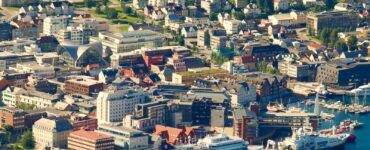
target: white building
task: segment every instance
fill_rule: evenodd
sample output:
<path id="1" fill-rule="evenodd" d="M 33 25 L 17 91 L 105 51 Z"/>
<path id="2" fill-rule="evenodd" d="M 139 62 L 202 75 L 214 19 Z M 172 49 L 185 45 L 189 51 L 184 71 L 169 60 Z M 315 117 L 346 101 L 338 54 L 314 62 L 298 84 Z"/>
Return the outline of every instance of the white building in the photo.
<path id="1" fill-rule="evenodd" d="M 237 20 L 224 20 L 223 22 L 223 26 L 226 31 L 227 34 L 230 35 L 238 33 L 238 31 L 241 21 Z"/>
<path id="2" fill-rule="evenodd" d="M 124 117 L 129 114 L 133 113 L 136 104 L 140 104 L 143 103 L 148 102 L 149 99 L 147 94 L 142 91 L 136 90 L 131 87 L 130 89 L 124 89 L 120 90 L 116 88 L 112 87 L 109 87 L 108 89 L 99 93 L 97 99 L 97 104 L 96 106 L 98 123 L 101 124 L 108 123 L 121 122 Z"/>
<path id="3" fill-rule="evenodd" d="M 271 25 L 278 25 L 289 26 L 302 24 L 306 22 L 306 14 L 305 14 L 301 12 L 297 12 L 293 11 L 289 13 L 279 14 L 277 14 L 268 16 L 268 20 L 273 24 Z"/>
<path id="4" fill-rule="evenodd" d="M 25 89 L 17 87 L 9 87 L 2 91 L 2 97 L 4 104 L 10 107 L 14 107 L 18 102 L 33 105 L 37 108 L 41 108 L 52 107 L 58 100 L 57 96 L 42 92 L 31 89 Z"/>
<path id="5" fill-rule="evenodd" d="M 48 149 L 46 148 L 55 149 L 53 148 L 60 149 L 66 149 L 67 147 L 67 141 L 69 134 L 72 130 L 72 125 L 66 119 L 62 118 L 41 118 L 35 122 L 32 128 L 32 131 L 36 146 L 36 149 Z"/>
<path id="6" fill-rule="evenodd" d="M 112 51 L 113 53 L 117 53 L 128 52 L 134 50 L 139 49 L 142 47 L 149 47 L 151 48 L 160 47 L 164 44 L 165 38 L 161 33 L 156 32 L 149 30 L 141 30 L 139 31 L 125 32 L 120 34 L 118 33 L 100 32 L 98 36 L 99 37 L 90 37 L 90 43 L 93 42 L 101 42 L 103 46 L 104 51 L 108 49 Z"/>
<path id="7" fill-rule="evenodd" d="M 136 150 L 144 150 L 148 149 L 149 142 L 149 136 L 143 132 L 138 130 L 122 127 L 124 126 L 116 126 L 104 124 L 100 124 L 98 128 L 97 132 L 105 134 L 114 137 L 114 139 L 115 145 L 121 149 Z"/>
<path id="8" fill-rule="evenodd" d="M 55 35 L 60 31 L 58 30 L 66 29 L 68 24 L 68 21 L 69 17 L 67 16 L 50 16 L 45 18 L 43 24 L 43 34 L 46 35 Z"/>

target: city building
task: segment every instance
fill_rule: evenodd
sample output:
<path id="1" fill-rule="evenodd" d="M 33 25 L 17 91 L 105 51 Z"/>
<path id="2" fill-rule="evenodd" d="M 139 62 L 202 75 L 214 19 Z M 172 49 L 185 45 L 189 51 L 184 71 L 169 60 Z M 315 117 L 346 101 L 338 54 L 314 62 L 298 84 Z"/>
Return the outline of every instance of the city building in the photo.
<path id="1" fill-rule="evenodd" d="M 9 87 L 3 91 L 3 100 L 6 105 L 12 107 L 16 106 L 19 103 L 23 103 L 33 105 L 37 108 L 44 108 L 53 106 L 58 100 L 58 96 L 43 92 L 39 91 L 37 91 L 34 89 L 26 89 L 19 87 Z"/>
<path id="2" fill-rule="evenodd" d="M 306 23 L 306 14 L 303 12 L 301 12 L 293 11 L 289 13 L 277 14 L 272 15 L 268 16 L 268 20 L 270 21 L 272 25 L 280 25 L 288 27 L 290 26 L 293 27 L 303 27 Z"/>
<path id="3" fill-rule="evenodd" d="M 118 89 L 114 87 L 110 87 L 104 91 L 99 92 L 97 99 L 97 114 L 98 124 L 110 123 L 115 122 L 122 122 L 122 121 L 125 116 L 133 113 L 135 108 L 135 105 L 147 102 L 149 101 L 149 97 L 148 97 L 147 93 L 144 92 L 139 90 L 133 89 Z"/>
<path id="4" fill-rule="evenodd" d="M 287 61 L 280 61 L 278 64 L 278 68 L 280 73 L 289 77 L 295 79 L 299 81 L 312 81 L 315 79 L 316 71 L 316 64 L 310 64 L 298 61 L 299 62 L 286 60 Z"/>
<path id="5" fill-rule="evenodd" d="M 73 150 L 113 150 L 114 148 L 114 138 L 110 136 L 94 131 L 84 130 L 79 130 L 71 132 L 68 138 L 68 149 Z"/>
<path id="6" fill-rule="evenodd" d="M 247 82 L 255 86 L 256 88 L 257 98 L 257 102 L 259 102 L 261 107 L 264 108 L 271 100 L 275 100 L 290 96 L 291 92 L 290 94 L 288 87 L 287 89 L 287 77 L 285 76 L 278 76 L 269 74 L 261 73 L 254 73 L 252 74 L 246 75 L 246 78 Z"/>
<path id="7" fill-rule="evenodd" d="M 258 119 L 255 113 L 250 111 L 248 111 L 243 107 L 238 107 L 233 110 L 233 135 L 243 139 L 249 142 L 249 143 L 253 143 L 254 141 L 258 136 Z"/>
<path id="8" fill-rule="evenodd" d="M 44 19 L 43 26 L 43 34 L 46 35 L 57 35 L 59 31 L 59 30 L 66 29 L 68 24 L 69 18 L 68 16 L 49 16 Z"/>
<path id="9" fill-rule="evenodd" d="M 210 114 L 210 126 L 213 127 L 225 127 L 227 124 L 227 113 L 225 108 L 221 106 L 217 106 L 217 107 L 212 108 Z"/>
<path id="10" fill-rule="evenodd" d="M 200 4 L 201 8 L 202 8 L 209 14 L 213 13 L 214 12 L 218 12 L 221 8 L 221 1 L 219 0 L 202 0 L 201 2 L 201 6 Z"/>
<path id="11" fill-rule="evenodd" d="M 158 101 L 148 102 L 150 103 L 139 104 L 135 105 L 135 109 L 133 115 L 126 115 L 123 119 L 123 126 L 143 131 L 146 131 L 154 129 L 155 125 L 163 125 L 167 123 L 167 118 L 168 108 L 167 104 L 168 100 L 156 100 Z"/>
<path id="12" fill-rule="evenodd" d="M 58 117 L 53 117 L 55 118 L 42 118 L 35 122 L 32 128 L 33 136 L 35 141 L 36 149 L 40 149 L 51 148 L 51 149 L 56 148 L 64 149 L 67 148 L 68 141 L 68 137 L 71 131 L 72 131 L 72 127 L 70 123 L 66 119 Z"/>
<path id="13" fill-rule="evenodd" d="M 61 62 L 73 67 L 85 67 L 89 65 L 105 65 L 105 61 L 103 59 L 103 48 L 102 43 L 98 42 L 92 42 L 92 43 L 81 45 L 76 45 L 68 43 L 67 44 L 59 45 L 56 49 L 56 50 L 60 56 L 60 58 Z"/>
<path id="14" fill-rule="evenodd" d="M 221 69 L 203 69 L 205 70 L 199 69 L 201 70 L 189 70 L 186 72 L 177 72 L 172 74 L 172 83 L 179 84 L 184 84 L 189 85 L 193 83 L 194 83 L 195 80 L 200 78 L 204 78 L 208 76 L 219 77 L 224 77 L 230 74 L 226 71 Z"/>
<path id="15" fill-rule="evenodd" d="M 70 123 L 72 124 L 73 130 L 74 131 L 81 130 L 79 129 L 93 130 L 97 129 L 98 126 L 97 119 L 90 116 L 88 116 L 84 114 L 76 114 L 78 115 L 71 116 Z"/>
<path id="16" fill-rule="evenodd" d="M 22 5 L 36 2 L 36 0 L 24 0 L 26 1 L 22 0 L 2 0 L 0 1 L 0 5 L 1 7 L 5 7 L 14 6 L 12 7 L 18 6 L 22 6 Z"/>
<path id="17" fill-rule="evenodd" d="M 133 0 L 133 3 L 132 4 L 135 9 L 143 9 L 148 5 L 148 1 L 150 0 Z"/>
<path id="18" fill-rule="evenodd" d="M 249 84 L 245 82 L 239 82 L 235 87 L 230 90 L 231 100 L 231 105 L 235 107 L 236 106 L 247 106 L 252 102 L 256 101 L 256 87 L 251 84 Z"/>
<path id="19" fill-rule="evenodd" d="M 118 149 L 128 149 L 141 150 L 145 150 L 149 148 L 149 136 L 143 132 L 138 130 L 127 128 L 121 126 L 117 126 L 104 124 L 100 124 L 98 128 L 97 132 L 105 134 L 109 136 L 113 136 L 115 145 Z"/>
<path id="20" fill-rule="evenodd" d="M 362 84 L 365 84 L 369 82 L 370 76 L 367 72 L 367 71 L 370 67 L 370 63 L 367 61 L 359 61 L 359 62 L 352 59 L 337 59 L 339 60 L 334 60 L 322 65 L 318 67 L 317 71 L 316 80 L 317 82 L 325 84 L 329 84 L 341 86 L 358 86 Z"/>
<path id="21" fill-rule="evenodd" d="M 224 29 L 225 29 L 227 34 L 230 35 L 235 34 L 239 32 L 239 28 L 241 23 L 241 21 L 237 20 L 224 20 L 222 26 L 223 24 Z"/>
<path id="22" fill-rule="evenodd" d="M 73 76 L 71 77 L 65 81 L 64 90 L 67 93 L 72 94 L 76 94 L 89 95 L 98 94 L 99 92 L 103 90 L 104 83 L 103 85 L 103 83 L 96 80 L 92 77 L 86 76 Z"/>
<path id="23" fill-rule="evenodd" d="M 138 49 L 142 47 L 146 47 L 151 48 L 160 47 L 164 44 L 165 38 L 161 33 L 156 32 L 148 30 L 142 30 L 138 31 L 126 32 L 119 34 L 115 33 L 101 32 L 99 33 L 98 37 L 92 37 L 90 38 L 90 42 L 101 41 L 103 46 L 104 51 L 110 50 L 111 52 L 115 53 L 119 53 L 132 51 Z"/>
<path id="24" fill-rule="evenodd" d="M 288 49 L 282 47 L 278 45 L 273 44 L 255 43 L 251 43 L 253 44 L 249 44 L 244 47 L 245 53 L 242 59 L 245 59 L 251 62 L 266 61 L 270 62 L 271 61 L 276 60 L 276 56 L 280 54 L 285 54 L 289 53 Z"/>
<path id="25" fill-rule="evenodd" d="M 0 41 L 7 41 L 12 39 L 12 27 L 9 21 L 3 20 L 1 20 L 0 23 Z"/>
<path id="26" fill-rule="evenodd" d="M 319 32 L 325 28 L 337 28 L 355 30 L 359 22 L 359 20 L 358 16 L 355 12 L 351 11 L 329 11 L 327 12 L 323 12 L 312 14 L 308 14 L 307 19 L 307 23 L 308 33 L 317 35 Z"/>
<path id="27" fill-rule="evenodd" d="M 38 25 L 33 23 L 32 21 L 18 20 L 17 21 L 16 19 L 11 22 L 12 28 L 11 33 L 12 31 L 12 37 L 13 39 L 20 38 L 37 38 L 38 36 L 38 32 L 39 28 Z"/>
<path id="28" fill-rule="evenodd" d="M 15 67 L 9 67 L 10 70 L 13 70 L 20 73 L 28 73 L 32 74 L 37 77 L 49 79 L 51 79 L 55 77 L 55 73 L 54 66 L 53 66 L 50 64 L 41 64 L 41 65 L 35 62 L 28 62 L 24 63 L 17 63 Z"/>
<path id="29" fill-rule="evenodd" d="M 12 127 L 17 131 L 22 130 L 25 128 L 25 114 L 26 114 L 23 110 L 12 107 L 4 107 L 0 108 L 0 119 L 1 117 L 0 127 L 2 128 L 7 125 L 11 126 Z"/>
<path id="30" fill-rule="evenodd" d="M 155 131 L 153 134 L 162 138 L 166 140 L 166 142 L 172 145 L 191 144 L 196 142 L 197 141 L 197 137 L 196 136 L 193 128 L 191 127 L 176 128 L 172 127 L 164 126 L 160 125 L 156 125 L 155 127 Z"/>

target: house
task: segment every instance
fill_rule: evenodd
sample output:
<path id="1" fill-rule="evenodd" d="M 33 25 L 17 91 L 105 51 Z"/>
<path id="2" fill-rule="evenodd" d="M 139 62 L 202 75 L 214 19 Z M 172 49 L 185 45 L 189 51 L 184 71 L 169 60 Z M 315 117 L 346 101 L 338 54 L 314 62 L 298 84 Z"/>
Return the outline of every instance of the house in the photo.
<path id="1" fill-rule="evenodd" d="M 148 6 L 148 0 L 133 0 L 132 4 L 135 9 L 144 9 L 147 4 Z"/>
<path id="2" fill-rule="evenodd" d="M 196 143 L 197 140 L 194 131 L 194 129 L 190 127 L 179 128 L 167 127 L 169 126 L 156 125 L 155 127 L 155 131 L 153 134 L 161 137 L 166 140 L 166 142 L 172 145 L 189 144 Z"/>
<path id="3" fill-rule="evenodd" d="M 247 82 L 255 86 L 256 87 L 257 99 L 257 103 L 258 101 L 263 109 L 266 105 L 272 100 L 280 99 L 291 95 L 287 87 L 287 77 L 285 76 L 279 76 L 262 73 L 254 73 L 246 76 Z"/>
<path id="4" fill-rule="evenodd" d="M 14 19 L 11 23 L 13 28 L 12 31 L 12 38 L 34 38 L 34 39 L 38 37 L 38 26 L 31 21 L 15 20 Z"/>
<path id="5" fill-rule="evenodd" d="M 144 23 L 140 23 L 142 24 L 133 24 L 129 26 L 128 31 L 131 32 L 129 31 L 145 30 L 149 30 L 157 32 L 162 32 L 163 29 L 160 27 L 155 25 Z"/>
<path id="6" fill-rule="evenodd" d="M 196 38 L 197 36 L 198 27 L 194 26 L 190 26 L 192 27 L 183 27 L 181 30 L 181 35 L 185 37 L 186 38 Z"/>
<path id="7" fill-rule="evenodd" d="M 149 5 L 145 7 L 144 10 L 144 15 L 149 17 L 150 18 L 154 20 L 160 20 L 164 19 L 165 15 L 161 10 L 156 9 L 152 6 Z"/>
<path id="8" fill-rule="evenodd" d="M 262 9 L 258 8 L 256 4 L 252 3 L 248 4 L 243 10 L 243 11 L 246 16 L 250 16 L 254 17 L 260 15 L 262 11 L 260 10 Z"/>
<path id="9" fill-rule="evenodd" d="M 105 69 L 104 69 L 100 72 L 98 77 L 100 82 L 102 82 L 106 84 L 113 82 L 117 77 L 118 75 L 118 69 L 107 68 Z"/>
<path id="10" fill-rule="evenodd" d="M 273 0 L 273 4 L 275 12 L 276 11 L 283 11 L 288 10 L 290 6 L 289 5 L 289 0 Z"/>

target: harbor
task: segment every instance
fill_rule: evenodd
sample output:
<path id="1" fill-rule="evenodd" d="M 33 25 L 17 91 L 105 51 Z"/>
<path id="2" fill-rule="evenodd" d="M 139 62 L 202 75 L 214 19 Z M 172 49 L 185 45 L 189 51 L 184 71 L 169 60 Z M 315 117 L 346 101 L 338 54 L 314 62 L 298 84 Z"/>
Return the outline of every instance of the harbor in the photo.
<path id="1" fill-rule="evenodd" d="M 370 130 L 369 126 L 370 122 L 369 117 L 370 117 L 370 113 L 352 113 L 346 109 L 338 109 L 342 107 L 341 106 L 345 107 L 350 107 L 352 102 L 354 102 L 354 97 L 349 95 L 344 95 L 346 96 L 341 96 L 335 97 L 328 99 L 320 99 L 320 111 L 324 113 L 332 114 L 336 116 L 329 120 L 320 121 L 320 125 L 319 129 L 324 130 L 330 129 L 334 126 L 339 126 L 342 122 L 342 124 L 349 120 L 357 122 L 356 127 L 352 127 L 355 129 L 351 133 L 356 136 L 355 142 L 350 142 L 343 145 L 342 149 L 346 149 L 350 150 L 355 149 L 368 149 L 370 146 L 369 139 L 370 141 L 369 133 L 370 135 Z M 308 112 L 314 112 L 314 105 L 302 105 L 302 103 L 295 103 L 288 106 L 289 107 L 300 107 Z M 362 107 L 367 107 L 370 97 L 363 97 L 361 101 Z M 311 103 L 313 102 L 308 102 Z"/>

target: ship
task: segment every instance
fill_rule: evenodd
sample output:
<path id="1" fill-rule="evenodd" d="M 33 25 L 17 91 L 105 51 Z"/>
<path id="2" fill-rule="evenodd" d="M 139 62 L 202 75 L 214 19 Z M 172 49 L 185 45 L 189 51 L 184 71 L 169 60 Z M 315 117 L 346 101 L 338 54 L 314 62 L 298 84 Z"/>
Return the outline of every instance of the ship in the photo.
<path id="1" fill-rule="evenodd" d="M 318 132 L 314 132 L 312 129 L 300 128 L 298 129 L 293 129 L 293 132 L 291 137 L 286 138 L 281 142 L 278 143 L 279 150 L 280 149 L 284 149 L 301 150 L 312 149 L 310 150 L 324 149 L 328 149 L 338 147 L 344 144 L 351 135 L 352 134 L 346 133 L 340 133 L 326 134 L 322 134 Z"/>
<path id="2" fill-rule="evenodd" d="M 365 85 L 359 86 L 359 87 L 352 90 L 346 93 L 348 94 L 346 95 L 357 96 L 355 95 L 360 96 L 369 96 L 370 94 L 370 83 Z"/>
<path id="3" fill-rule="evenodd" d="M 284 112 L 286 108 L 285 107 L 282 103 L 270 102 L 267 106 L 267 110 L 270 112 Z"/>

